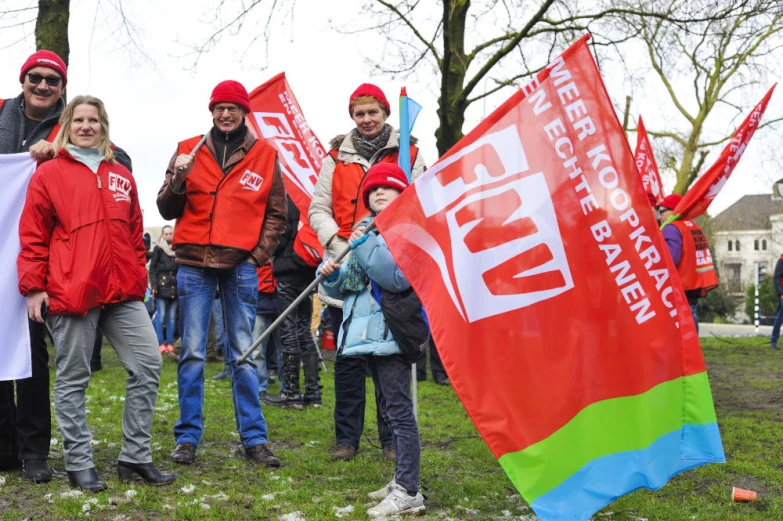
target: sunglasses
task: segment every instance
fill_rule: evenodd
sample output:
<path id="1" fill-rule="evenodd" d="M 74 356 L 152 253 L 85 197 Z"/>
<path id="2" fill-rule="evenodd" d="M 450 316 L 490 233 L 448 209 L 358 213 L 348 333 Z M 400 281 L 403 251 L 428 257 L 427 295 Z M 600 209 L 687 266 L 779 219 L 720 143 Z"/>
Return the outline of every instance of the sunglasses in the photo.
<path id="1" fill-rule="evenodd" d="M 32 73 L 28 73 L 27 76 L 29 82 L 34 85 L 38 85 L 44 79 L 49 87 L 55 87 L 59 85 L 61 81 L 61 78 L 56 76 L 43 76 L 39 74 Z"/>

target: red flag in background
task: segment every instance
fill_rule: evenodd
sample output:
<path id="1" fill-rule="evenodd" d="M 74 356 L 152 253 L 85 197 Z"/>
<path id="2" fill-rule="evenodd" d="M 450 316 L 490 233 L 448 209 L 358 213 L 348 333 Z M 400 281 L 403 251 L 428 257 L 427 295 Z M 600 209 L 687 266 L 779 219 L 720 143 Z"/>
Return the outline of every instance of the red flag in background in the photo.
<path id="1" fill-rule="evenodd" d="M 285 182 L 286 190 L 300 212 L 300 223 L 297 238 L 306 245 L 307 252 L 323 254 L 323 249 L 316 235 L 310 227 L 307 216 L 318 175 L 326 152 L 305 119 L 297 100 L 285 77 L 285 73 L 280 73 L 251 92 L 250 99 L 252 114 L 247 119 L 251 129 L 258 138 L 263 139 L 278 150 L 278 158 Z"/>
<path id="2" fill-rule="evenodd" d="M 679 217 L 685 220 L 691 220 L 705 213 L 709 206 L 725 184 L 745 150 L 760 122 L 776 85 L 775 83 L 769 90 L 764 97 L 754 108 L 743 122 L 722 152 L 717 161 L 693 184 L 673 211 L 675 218 Z"/>
<path id="3" fill-rule="evenodd" d="M 697 336 L 683 291 L 639 178 L 633 155 L 584 37 L 473 130 L 394 201 L 375 221 L 395 258 L 425 306 L 435 341 L 453 386 L 485 442 L 542 521 L 583 521 L 616 497 L 641 487 L 658 488 L 677 472 L 724 458 Z"/>
<path id="4" fill-rule="evenodd" d="M 642 179 L 643 186 L 648 195 L 650 202 L 655 201 L 655 207 L 659 204 L 664 197 L 663 187 L 657 165 L 646 129 L 640 115 L 638 124 L 635 157 L 636 166 Z"/>

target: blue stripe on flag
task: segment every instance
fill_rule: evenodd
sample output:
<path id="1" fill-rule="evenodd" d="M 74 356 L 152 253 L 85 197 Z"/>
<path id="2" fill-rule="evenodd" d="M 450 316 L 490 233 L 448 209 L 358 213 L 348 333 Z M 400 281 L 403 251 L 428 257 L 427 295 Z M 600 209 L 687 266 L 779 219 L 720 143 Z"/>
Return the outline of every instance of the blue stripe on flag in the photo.
<path id="1" fill-rule="evenodd" d="M 648 447 L 642 450 L 621 452 L 593 460 L 557 487 L 537 499 L 531 506 L 541 521 L 586 521 L 596 512 L 619 497 L 640 488 L 656 490 L 662 487 L 675 475 L 686 470 L 710 463 L 726 462 L 717 423 L 705 425 L 685 425 L 681 429 L 662 436 Z"/>

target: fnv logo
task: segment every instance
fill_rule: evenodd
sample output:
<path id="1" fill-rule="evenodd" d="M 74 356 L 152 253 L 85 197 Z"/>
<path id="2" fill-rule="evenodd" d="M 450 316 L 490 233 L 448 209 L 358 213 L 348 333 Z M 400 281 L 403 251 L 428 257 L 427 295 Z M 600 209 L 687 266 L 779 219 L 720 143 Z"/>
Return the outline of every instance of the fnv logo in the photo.
<path id="1" fill-rule="evenodd" d="M 247 169 L 242 176 L 239 182 L 244 188 L 248 190 L 259 191 L 260 188 L 263 182 L 263 177 Z"/>
<path id="2" fill-rule="evenodd" d="M 132 187 L 130 180 L 116 173 L 110 172 L 109 175 L 109 181 L 108 185 L 109 189 L 113 194 L 114 199 L 118 202 L 121 201 L 130 203 L 131 199 L 130 194 Z"/>
<path id="3" fill-rule="evenodd" d="M 519 177 L 530 169 L 516 127 L 510 126 L 480 139 L 432 168 L 414 185 L 425 215 L 441 214 L 445 217 L 446 229 L 437 233 L 438 237 L 409 237 L 439 263 L 444 262 L 449 268 L 440 272 L 449 294 L 458 310 L 470 322 L 530 306 L 561 294 L 575 287 L 567 260 L 554 206 L 544 174 L 540 172 Z M 450 245 L 450 251 L 444 251 L 443 244 Z"/>

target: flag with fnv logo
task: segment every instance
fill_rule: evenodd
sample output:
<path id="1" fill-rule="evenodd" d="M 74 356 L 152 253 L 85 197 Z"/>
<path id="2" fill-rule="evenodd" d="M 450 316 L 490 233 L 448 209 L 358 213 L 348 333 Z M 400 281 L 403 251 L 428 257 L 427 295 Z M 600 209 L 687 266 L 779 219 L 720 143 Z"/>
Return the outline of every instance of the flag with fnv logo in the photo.
<path id="1" fill-rule="evenodd" d="M 645 126 L 640 115 L 637 130 L 637 140 L 635 152 L 635 162 L 642 180 L 643 187 L 646 192 L 651 203 L 654 199 L 656 207 L 663 200 L 664 196 L 663 186 L 661 180 L 658 168 Z"/>
<path id="2" fill-rule="evenodd" d="M 284 73 L 279 73 L 250 93 L 252 116 L 248 118 L 249 125 L 254 134 L 276 148 L 278 152 L 278 161 L 283 174 L 286 190 L 300 212 L 300 221 L 294 248 L 305 261 L 315 266 L 319 264 L 324 250 L 315 233 L 309 225 L 308 212 L 320 169 L 326 152 L 305 119 L 301 109 Z"/>
<path id="3" fill-rule="evenodd" d="M 542 521 L 583 521 L 619 496 L 641 487 L 658 488 L 679 472 L 724 458 L 705 367 L 687 302 L 642 186 L 632 154 L 584 37 L 473 130 L 375 219 L 394 256 L 425 305 L 435 341 L 455 389 L 479 431 L 508 476 Z"/>
<path id="4" fill-rule="evenodd" d="M 4 338 L 0 345 L 0 381 L 29 378 L 32 374 L 31 369 L 30 339 L 28 327 L 26 300 L 18 291 L 17 257 L 20 251 L 19 223 L 26 196 L 27 187 L 36 167 L 36 161 L 32 159 L 28 153 L 20 154 L 0 154 L 0 184 L 3 188 L 0 192 L 0 228 L 3 232 L 0 241 L 0 295 L 3 295 L 3 311 L 0 315 L 0 329 L 3 333 Z"/>

